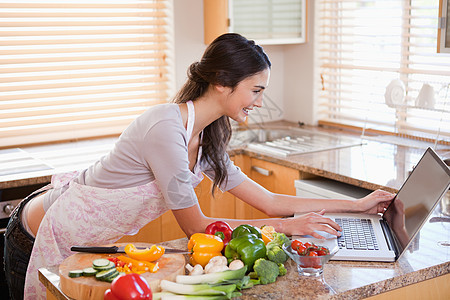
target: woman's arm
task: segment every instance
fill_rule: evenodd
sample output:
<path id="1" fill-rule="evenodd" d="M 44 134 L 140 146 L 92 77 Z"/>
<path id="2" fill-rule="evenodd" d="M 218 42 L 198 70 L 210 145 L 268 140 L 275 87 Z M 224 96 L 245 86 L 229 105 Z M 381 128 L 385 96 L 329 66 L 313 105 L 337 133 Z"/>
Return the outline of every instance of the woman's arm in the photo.
<path id="1" fill-rule="evenodd" d="M 363 198 L 356 200 L 330 199 L 300 198 L 302 197 L 272 193 L 254 181 L 248 178 L 239 185 L 229 191 L 232 194 L 240 199 L 265 213 L 270 216 L 292 216 L 296 213 L 318 212 L 324 209 L 328 212 L 356 212 L 375 213 L 382 212 L 390 202 L 395 195 L 385 191 L 378 190 L 370 194 Z"/>
<path id="2" fill-rule="evenodd" d="M 312 199 L 272 193 L 250 179 L 246 180 L 228 192 L 256 208 L 271 216 L 286 217 L 282 218 L 254 219 L 252 220 L 242 219 L 223 219 L 206 217 L 202 212 L 198 204 L 188 208 L 173 211 L 178 223 L 187 236 L 197 232 L 204 232 L 207 225 L 217 220 L 222 220 L 227 222 L 234 228 L 241 224 L 249 224 L 260 227 L 264 225 L 269 225 L 274 227 L 276 231 L 284 233 L 288 235 L 311 235 L 317 238 L 324 238 L 315 231 L 323 231 L 335 235 L 340 235 L 337 231 L 341 229 L 335 222 L 328 218 L 323 216 L 324 212 L 356 212 L 375 213 L 383 211 L 394 195 L 384 191 L 378 190 L 361 199 L 355 200 L 321 199 Z M 292 217 L 296 212 L 303 214 L 296 217 Z"/>
<path id="3" fill-rule="evenodd" d="M 198 204 L 191 207 L 172 211 L 179 225 L 188 237 L 197 232 L 204 232 L 207 225 L 218 220 L 226 221 L 233 229 L 242 224 L 250 224 L 259 227 L 266 225 L 273 226 L 277 232 L 282 232 L 288 235 L 306 235 L 308 234 L 318 238 L 324 238 L 314 231 L 324 231 L 338 236 L 337 230 L 340 230 L 339 226 L 330 219 L 322 216 L 323 212 L 317 213 L 309 213 L 297 217 L 281 218 L 255 219 L 250 220 L 246 219 L 238 219 L 210 218 L 205 216 L 202 212 Z"/>

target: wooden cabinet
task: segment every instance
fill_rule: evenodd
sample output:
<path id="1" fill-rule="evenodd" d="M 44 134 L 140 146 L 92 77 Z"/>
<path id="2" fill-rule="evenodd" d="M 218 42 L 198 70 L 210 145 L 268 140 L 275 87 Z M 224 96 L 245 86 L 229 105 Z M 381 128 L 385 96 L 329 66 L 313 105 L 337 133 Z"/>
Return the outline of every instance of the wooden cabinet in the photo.
<path id="1" fill-rule="evenodd" d="M 250 158 L 244 155 L 240 160 L 241 165 L 238 164 L 244 172 L 253 180 L 272 192 L 291 195 L 295 195 L 296 192 L 294 184 L 294 180 L 300 179 L 300 173 L 298 170 L 255 158 Z M 238 199 L 236 199 L 236 218 L 243 218 L 254 219 L 263 218 L 268 218 L 268 216 L 262 212 Z"/>
<path id="2" fill-rule="evenodd" d="M 263 45 L 274 44 L 282 44 L 305 43 L 307 39 L 307 0 L 278 1 L 266 0 L 257 1 L 253 0 L 204 0 L 204 36 L 205 44 L 209 44 L 218 36 L 227 32 L 236 32 L 241 34 L 250 39 L 254 40 L 259 44 Z"/>

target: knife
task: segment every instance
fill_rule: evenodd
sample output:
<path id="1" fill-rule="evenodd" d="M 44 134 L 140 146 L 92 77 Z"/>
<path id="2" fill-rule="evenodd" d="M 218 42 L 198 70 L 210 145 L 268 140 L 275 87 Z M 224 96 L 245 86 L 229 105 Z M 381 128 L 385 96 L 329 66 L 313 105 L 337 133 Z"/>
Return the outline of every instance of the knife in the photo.
<path id="1" fill-rule="evenodd" d="M 71 251 L 77 252 L 98 253 L 114 254 L 115 253 L 125 253 L 124 248 L 126 247 L 124 246 L 119 247 L 117 246 L 71 246 Z M 165 248 L 164 246 L 165 250 L 164 254 L 190 254 L 190 252 L 186 250 L 175 249 Z M 148 247 L 135 247 L 140 250 L 148 249 Z"/>

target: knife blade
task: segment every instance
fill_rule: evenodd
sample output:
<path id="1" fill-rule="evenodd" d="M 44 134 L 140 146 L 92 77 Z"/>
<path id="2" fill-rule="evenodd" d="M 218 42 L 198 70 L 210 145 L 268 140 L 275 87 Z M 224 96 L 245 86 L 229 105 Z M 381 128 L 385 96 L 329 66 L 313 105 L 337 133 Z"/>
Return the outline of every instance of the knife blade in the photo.
<path id="1" fill-rule="evenodd" d="M 98 253 L 110 254 L 119 253 L 125 253 L 124 248 L 126 247 L 124 246 L 119 247 L 117 246 L 71 246 L 71 251 L 77 252 Z M 186 250 L 175 249 L 167 248 L 163 247 L 165 248 L 165 254 L 190 254 L 190 252 Z M 135 247 L 140 250 L 148 249 L 148 247 Z"/>

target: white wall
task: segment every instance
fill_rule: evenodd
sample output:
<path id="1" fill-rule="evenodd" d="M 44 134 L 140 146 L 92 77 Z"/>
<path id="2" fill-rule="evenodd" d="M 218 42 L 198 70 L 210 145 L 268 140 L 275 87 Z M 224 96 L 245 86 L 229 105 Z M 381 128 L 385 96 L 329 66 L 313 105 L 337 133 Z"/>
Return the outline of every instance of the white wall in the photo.
<path id="1" fill-rule="evenodd" d="M 251 114 L 249 122 L 277 120 L 283 119 L 295 122 L 299 121 L 309 124 L 314 124 L 313 89 L 313 44 L 312 29 L 313 1 L 309 1 L 308 43 L 299 45 L 278 45 L 264 46 L 265 51 L 268 55 L 272 63 L 270 84 L 265 93 L 274 103 L 266 102 L 266 109 L 262 109 L 260 115 Z M 186 71 L 190 64 L 199 60 L 206 46 L 203 41 L 203 0 L 174 0 L 175 64 L 176 89 L 179 89 L 186 79 Z M 272 110 L 267 111 L 268 107 Z"/>

